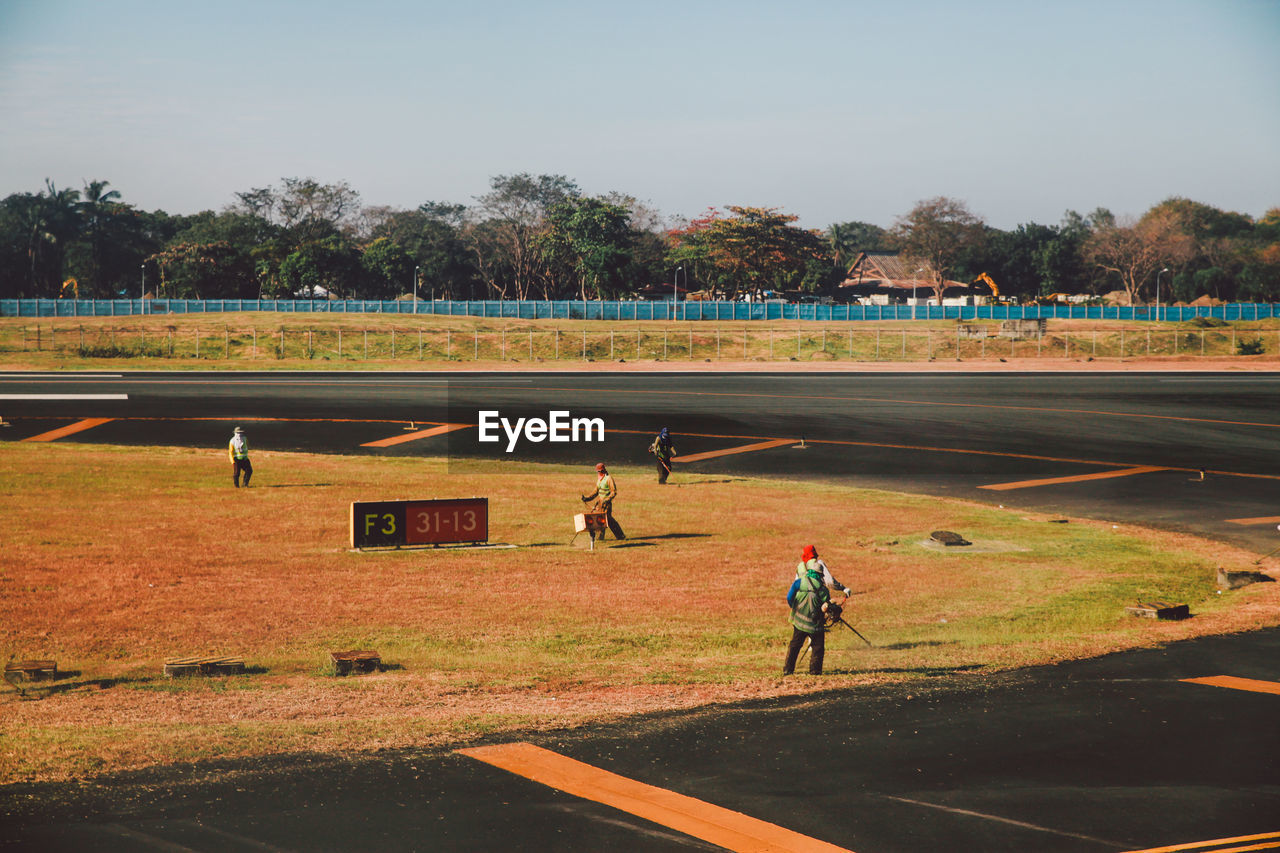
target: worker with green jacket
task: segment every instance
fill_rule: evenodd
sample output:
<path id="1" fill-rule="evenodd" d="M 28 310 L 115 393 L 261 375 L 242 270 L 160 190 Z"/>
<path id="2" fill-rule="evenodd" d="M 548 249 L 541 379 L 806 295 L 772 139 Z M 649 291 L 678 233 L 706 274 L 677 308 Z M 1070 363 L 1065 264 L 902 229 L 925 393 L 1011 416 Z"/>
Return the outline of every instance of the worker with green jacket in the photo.
<path id="1" fill-rule="evenodd" d="M 672 459 L 677 455 L 668 428 L 664 426 L 649 447 L 649 452 L 656 456 L 658 484 L 665 484 L 671 472 Z"/>
<path id="2" fill-rule="evenodd" d="M 790 620 L 793 632 L 784 665 L 783 676 L 793 674 L 804 642 L 808 638 L 812 652 L 809 665 L 809 674 L 821 675 L 825 648 L 824 620 L 830 598 L 823 576 L 823 570 L 813 544 L 803 548 L 801 563 L 797 566 L 797 577 L 789 589 L 787 601 L 791 608 Z"/>
<path id="3" fill-rule="evenodd" d="M 582 502 L 587 503 L 595 500 L 597 509 L 605 514 L 607 525 L 617 540 L 624 540 L 626 537 L 619 523 L 612 516 L 612 505 L 617 495 L 618 490 L 615 480 L 609 473 L 604 463 L 598 463 L 595 467 L 597 477 L 596 488 L 591 494 L 582 496 Z"/>
<path id="4" fill-rule="evenodd" d="M 810 545 L 805 548 L 805 558 L 797 568 L 797 578 L 807 569 L 810 560 L 816 560 L 817 568 L 822 577 L 823 581 L 828 588 L 841 591 L 846 598 L 852 595 L 851 590 L 841 582 L 835 579 L 825 561 L 818 555 L 815 546 Z"/>
<path id="5" fill-rule="evenodd" d="M 248 487 L 253 471 L 249 456 L 247 439 L 242 428 L 238 426 L 234 428 L 233 434 L 228 446 L 229 459 L 233 466 L 233 485 L 239 489 L 241 472 L 244 477 L 244 486 Z"/>

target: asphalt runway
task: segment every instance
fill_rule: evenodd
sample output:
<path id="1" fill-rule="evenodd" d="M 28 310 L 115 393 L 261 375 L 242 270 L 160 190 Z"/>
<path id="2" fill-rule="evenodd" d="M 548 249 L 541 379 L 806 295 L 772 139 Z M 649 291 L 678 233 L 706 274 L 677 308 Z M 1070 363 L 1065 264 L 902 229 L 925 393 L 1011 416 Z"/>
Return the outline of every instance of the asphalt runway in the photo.
<path id="1" fill-rule="evenodd" d="M 19 785 L 0 789 L 0 850 L 573 850 L 840 849 L 858 851 L 1236 851 L 1280 848 L 1280 631 L 1270 630 L 983 678 L 933 671 L 908 686 L 844 690 L 798 699 L 627 720 L 612 728 L 531 735 L 549 763 L 520 774 L 467 754 L 408 750 L 349 760 L 327 756 L 154 769 L 79 785 Z M 820 478 L 1196 532 L 1264 552 L 1276 547 L 1280 508 L 1280 376 L 1273 374 L 510 374 L 133 374 L 108 378 L 0 376 L 0 441 L 42 440 L 206 447 L 222 456 L 233 424 L 246 427 L 257 450 L 504 457 L 503 447 L 478 443 L 475 414 L 482 409 L 533 418 L 558 409 L 606 421 L 604 443 L 518 445 L 514 459 L 652 467 L 644 447 L 661 424 L 675 431 L 686 471 Z M 649 787 L 687 819 L 727 823 L 742 843 L 606 802 L 607 791 L 629 785 Z M 564 758 L 579 762 L 586 793 L 576 796 L 538 779 Z M 857 667 L 856 652 L 829 656 L 829 668 Z M 128 399 L 14 399 L 53 395 L 124 395 Z M 759 840 L 777 831 L 796 843 L 770 847 Z M 716 807 L 757 822 L 740 826 Z"/>
<path id="2" fill-rule="evenodd" d="M 54 440 L 204 447 L 221 454 L 234 424 L 249 429 L 254 449 L 393 455 L 489 456 L 523 460 L 653 466 L 645 448 L 663 424 L 675 432 L 681 457 L 712 455 L 674 468 L 701 472 L 832 479 L 854 484 L 970 499 L 1013 508 L 1148 525 L 1195 533 L 1265 553 L 1280 543 L 1280 375 L 1269 373 L 1094 373 L 824 374 L 695 373 L 131 374 L 105 378 L 0 376 L 0 415 L 14 426 L 0 430 L 0 441 L 26 440 L 96 418 L 105 421 Z M 505 439 L 481 445 L 477 429 L 463 429 L 377 447 L 368 444 L 431 431 L 435 424 L 475 424 L 480 410 L 496 411 L 511 421 L 560 411 L 604 421 L 605 441 L 557 444 L 522 441 L 507 455 Z M 124 395 L 127 399 L 12 399 L 48 395 Z"/>
<path id="3" fill-rule="evenodd" d="M 1249 851 L 1280 848 L 1280 695 L 1184 681 L 1225 673 L 1280 689 L 1280 630 L 1269 630 L 976 679 L 945 673 L 902 687 L 836 691 L 811 697 L 641 718 L 594 730 L 538 734 L 535 743 L 553 754 L 784 829 L 801 839 L 791 846 L 735 845 L 738 850 L 954 851 L 960 853 L 996 851 Z M 0 791 L 0 850 L 80 853 L 150 851 L 683 851 L 725 848 L 587 796 L 575 796 L 456 752 L 406 750 L 359 757 L 309 756 L 150 769 L 78 785 L 16 785 Z"/>

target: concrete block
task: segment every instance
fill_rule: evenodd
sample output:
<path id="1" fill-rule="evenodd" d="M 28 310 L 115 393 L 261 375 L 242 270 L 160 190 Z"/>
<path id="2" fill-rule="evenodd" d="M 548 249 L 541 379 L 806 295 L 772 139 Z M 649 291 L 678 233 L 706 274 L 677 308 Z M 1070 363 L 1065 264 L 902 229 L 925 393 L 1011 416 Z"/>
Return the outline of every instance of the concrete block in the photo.
<path id="1" fill-rule="evenodd" d="M 373 650 L 350 650 L 329 653 L 337 675 L 347 675 L 353 672 L 360 673 L 368 673 L 380 669 L 381 661 L 379 653 Z"/>
<path id="2" fill-rule="evenodd" d="M 243 674 L 245 670 L 244 659 L 232 657 L 193 657 L 174 659 L 164 662 L 164 674 L 169 677 L 186 677 L 199 675 L 208 676 Z"/>
<path id="3" fill-rule="evenodd" d="M 1216 576 L 1217 588 L 1224 590 L 1234 590 L 1257 582 L 1274 582 L 1274 578 L 1262 572 L 1254 571 L 1229 571 L 1219 567 Z"/>
<path id="4" fill-rule="evenodd" d="M 1126 607 L 1126 612 L 1137 617 L 1165 620 L 1182 620 L 1190 617 L 1189 604 L 1175 604 L 1164 602 L 1145 602 Z"/>

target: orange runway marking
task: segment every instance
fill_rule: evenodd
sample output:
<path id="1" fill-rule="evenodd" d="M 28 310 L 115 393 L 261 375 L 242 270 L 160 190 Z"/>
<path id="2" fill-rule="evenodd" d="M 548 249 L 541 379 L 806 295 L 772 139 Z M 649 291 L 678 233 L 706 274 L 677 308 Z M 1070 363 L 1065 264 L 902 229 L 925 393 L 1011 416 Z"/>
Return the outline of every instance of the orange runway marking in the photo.
<path id="1" fill-rule="evenodd" d="M 28 442 L 49 442 L 70 435 L 84 431 L 114 420 L 113 418 L 88 418 L 69 425 L 30 437 L 21 440 Z"/>
<path id="2" fill-rule="evenodd" d="M 470 424 L 442 424 L 429 429 L 416 431 L 362 444 L 363 447 L 387 447 L 422 439 L 470 427 Z"/>
<path id="3" fill-rule="evenodd" d="M 599 394 L 609 393 L 658 396 L 664 395 L 673 396 L 722 397 L 780 400 L 821 400 L 940 407 L 972 408 L 1002 411 L 1018 411 L 1092 415 L 1149 420 L 1158 420 L 1280 428 L 1280 423 L 1242 421 L 1097 410 L 987 404 L 836 395 L 797 395 L 736 392 L 716 392 L 611 388 L 543 387 L 529 385 L 520 387 L 521 391 L 566 391 Z M 478 383 L 467 387 L 491 390 L 509 390 L 511 386 L 487 386 Z"/>
<path id="4" fill-rule="evenodd" d="M 1188 679 L 1181 679 L 1185 682 L 1248 691 L 1280 695 L 1280 683 L 1222 675 L 1218 676 Z"/>
<path id="5" fill-rule="evenodd" d="M 1177 851 L 1202 850 L 1206 853 L 1242 853 L 1255 850 L 1272 849 L 1280 846 L 1280 832 L 1268 833 L 1235 837 L 1132 851 L 1127 853 L 1176 853 Z M 1222 847 L 1218 845 L 1237 844 L 1254 841 L 1263 841 L 1267 843 L 1253 845 L 1230 847 Z"/>
<path id="6" fill-rule="evenodd" d="M 1100 466 L 1111 466 L 1123 463 L 1084 459 L 961 448 L 831 439 L 810 439 L 806 443 L 813 445 L 828 445 L 961 454 L 990 457 Z M 207 417 L 156 417 L 130 416 L 114 419 L 119 420 L 176 423 L 184 422 L 281 423 L 351 423 L 390 424 L 398 422 L 386 419 L 261 417 L 247 418 L 231 416 Z M 767 436 L 682 433 L 686 437 L 758 440 L 762 442 L 796 443 L 796 441 L 772 438 Z M 1255 479 L 1280 480 L 1280 475 L 1210 469 L 1205 474 Z M 606 429 L 607 433 L 646 435 L 655 434 L 650 430 Z M 1165 467 L 1159 470 L 1180 471 L 1199 473 L 1199 468 Z M 55 416 L 36 415 L 22 420 L 58 420 Z M 571 389 L 543 389 L 548 390 L 575 390 Z"/>
<path id="7" fill-rule="evenodd" d="M 1280 523 L 1280 516 L 1274 516 L 1272 517 L 1240 518 L 1238 519 L 1226 519 L 1227 522 L 1240 525 L 1258 525 Z"/>
<path id="8" fill-rule="evenodd" d="M 757 451 L 799 443 L 795 440 L 774 439 L 757 443 L 720 450 L 676 457 L 672 461 L 686 463 L 700 461 L 723 456 Z"/>
<path id="9" fill-rule="evenodd" d="M 578 797 L 602 803 L 733 851 L 815 853 L 851 853 L 845 849 L 727 809 L 609 772 L 527 743 L 508 744 L 457 750 L 462 754 Z"/>
<path id="10" fill-rule="evenodd" d="M 808 445 L 829 445 L 847 447 L 860 447 L 984 456 L 1007 459 L 1021 459 L 1037 461 L 1112 467 L 1122 462 L 1108 461 L 962 448 L 832 439 L 807 438 Z M 1280 480 L 1280 475 L 1217 470 L 1206 470 L 1206 474 L 1257 479 Z M 689 433 L 680 433 L 681 436 L 697 438 L 750 439 L 761 441 L 776 440 L 766 436 Z M 609 429 L 606 431 L 624 434 L 653 435 L 653 431 Z M 1199 473 L 1199 468 L 1171 467 L 1165 466 L 1157 470 L 1180 471 Z"/>
<path id="11" fill-rule="evenodd" d="M 1159 471 L 1170 470 L 1162 467 L 1144 466 L 1134 467 L 1096 473 L 998 484 L 979 486 L 979 488 L 990 490 L 1010 490 L 1034 487 L 1122 477 Z"/>

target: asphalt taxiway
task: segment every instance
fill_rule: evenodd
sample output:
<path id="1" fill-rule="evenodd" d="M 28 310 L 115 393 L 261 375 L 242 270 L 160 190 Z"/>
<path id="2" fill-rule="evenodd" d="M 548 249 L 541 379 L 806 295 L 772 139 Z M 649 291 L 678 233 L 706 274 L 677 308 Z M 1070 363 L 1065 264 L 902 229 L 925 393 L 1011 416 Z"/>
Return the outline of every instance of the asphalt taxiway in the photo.
<path id="1" fill-rule="evenodd" d="M 493 741 L 490 752 L 404 751 L 356 757 L 313 756 L 160 768 L 77 784 L 15 785 L 0 789 L 0 850 L 643 850 L 766 849 L 883 851 L 1237 851 L 1280 847 L 1280 631 L 1273 629 L 980 678 L 960 672 L 924 672 L 908 686 L 840 690 L 806 697 L 645 717 L 589 731 L 530 733 L 527 745 Z M 1276 547 L 1280 509 L 1280 376 L 1273 374 L 521 374 L 127 374 L 109 377 L 0 375 L 0 442 L 37 440 L 205 447 L 221 456 L 233 425 L 245 426 L 259 449 L 394 455 L 502 455 L 502 449 L 479 445 L 471 425 L 481 409 L 528 416 L 559 409 L 607 421 L 601 444 L 526 446 L 515 457 L 533 461 L 651 465 L 644 449 L 659 425 L 675 431 L 684 470 L 827 479 L 1189 531 L 1263 552 Z"/>

